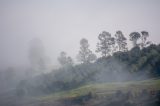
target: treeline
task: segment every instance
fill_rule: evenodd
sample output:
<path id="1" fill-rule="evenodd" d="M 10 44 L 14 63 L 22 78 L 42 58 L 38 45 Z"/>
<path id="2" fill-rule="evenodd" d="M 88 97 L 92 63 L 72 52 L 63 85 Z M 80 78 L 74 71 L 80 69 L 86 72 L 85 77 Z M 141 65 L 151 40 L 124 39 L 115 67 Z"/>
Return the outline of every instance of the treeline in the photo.
<path id="1" fill-rule="evenodd" d="M 105 58 L 112 55 L 117 52 L 127 52 L 128 50 L 127 38 L 126 38 L 122 32 L 123 31 L 117 31 L 115 35 L 113 36 L 108 32 L 104 31 L 103 32 L 99 34 L 98 39 L 97 48 L 96 46 L 96 51 L 97 53 L 101 53 L 101 56 Z M 89 48 L 90 45 L 89 44 L 87 39 L 83 38 L 80 41 L 80 48 L 79 52 L 77 56 L 77 60 L 82 63 L 89 63 L 94 61 L 98 58 L 97 57 Z M 149 37 L 149 33 L 146 31 L 142 31 L 141 33 L 137 32 L 134 32 L 130 33 L 129 38 L 129 39 L 133 44 L 133 48 L 136 47 L 140 47 L 140 49 L 144 49 L 142 48 L 146 47 L 152 43 L 146 39 Z M 71 65 L 75 64 L 73 62 L 73 59 L 69 56 L 67 56 L 67 53 L 63 51 L 60 54 L 60 56 L 58 58 L 59 63 L 63 66 Z M 136 42 L 139 40 L 139 43 Z"/>
<path id="2" fill-rule="evenodd" d="M 64 90 L 72 89 L 85 84 L 92 83 L 113 82 L 118 81 L 139 80 L 146 79 L 160 76 L 160 45 L 151 44 L 151 43 L 147 41 L 147 37 L 149 36 L 148 32 L 142 30 L 141 34 L 137 32 L 134 32 L 129 35 L 132 42 L 133 42 L 134 46 L 131 50 L 128 50 L 127 44 L 127 40 L 124 36 L 121 31 L 117 31 L 114 38 L 110 33 L 103 31 L 98 37 L 99 42 L 97 44 L 97 48 L 96 52 L 100 52 L 102 56 L 99 58 L 89 49 L 89 45 L 88 40 L 84 38 L 80 40 L 80 50 L 76 58 L 82 63 L 80 64 L 74 64 L 73 59 L 64 52 L 61 52 L 58 60 L 62 66 L 62 67 L 47 74 L 43 74 L 36 77 L 25 80 L 21 82 L 17 88 L 17 95 L 32 94 L 38 94 L 49 93 Z M 137 43 L 138 39 L 141 40 L 139 43 Z"/>

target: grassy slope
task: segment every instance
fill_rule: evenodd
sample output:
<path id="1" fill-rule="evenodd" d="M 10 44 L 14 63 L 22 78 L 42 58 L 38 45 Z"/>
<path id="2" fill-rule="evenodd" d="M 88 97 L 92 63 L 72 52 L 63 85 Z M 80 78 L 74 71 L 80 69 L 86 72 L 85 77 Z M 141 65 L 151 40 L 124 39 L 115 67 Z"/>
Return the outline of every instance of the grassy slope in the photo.
<path id="1" fill-rule="evenodd" d="M 38 99 L 36 100 L 42 100 L 44 101 L 53 100 L 65 98 L 70 98 L 83 95 L 88 94 L 90 92 L 99 96 L 105 95 L 105 96 L 113 93 L 118 90 L 121 90 L 125 92 L 129 90 L 131 90 L 133 92 L 139 92 L 143 89 L 160 90 L 160 79 L 149 79 L 151 80 L 137 81 L 123 82 L 113 83 L 109 83 L 93 84 L 87 85 L 80 87 L 79 88 L 67 91 L 59 92 L 52 94 L 36 98 Z"/>

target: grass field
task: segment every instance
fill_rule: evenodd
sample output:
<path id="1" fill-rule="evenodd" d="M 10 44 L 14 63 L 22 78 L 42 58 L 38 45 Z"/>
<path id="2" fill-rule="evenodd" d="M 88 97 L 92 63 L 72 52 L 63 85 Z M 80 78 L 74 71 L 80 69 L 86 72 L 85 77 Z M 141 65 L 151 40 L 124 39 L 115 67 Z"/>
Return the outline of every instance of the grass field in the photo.
<path id="1" fill-rule="evenodd" d="M 17 98 L 16 95 L 10 93 L 6 93 L 0 96 L 0 105 L 3 106 L 41 106 L 67 106 L 65 105 L 63 104 L 65 100 L 66 101 L 83 101 L 82 97 L 89 94 L 91 92 L 94 98 L 89 101 L 87 106 L 92 106 L 93 104 L 97 104 L 93 106 L 100 106 L 98 105 L 105 106 L 106 101 L 107 98 L 113 95 L 119 90 L 120 90 L 124 93 L 126 93 L 129 91 L 130 91 L 134 94 L 141 92 L 142 92 L 143 89 L 150 90 L 160 90 L 160 79 L 156 78 L 158 79 L 152 79 L 140 81 L 132 81 L 124 82 L 102 83 L 90 84 L 79 87 L 75 89 L 53 93 L 45 95 L 37 96 L 29 96 Z M 80 105 L 75 105 L 78 106 L 82 106 Z M 67 105 L 68 106 L 71 106 L 69 105 L 71 104 Z M 91 105 L 88 104 L 92 103 L 91 104 Z M 100 105 L 103 104 L 104 104 L 104 105 Z"/>
<path id="2" fill-rule="evenodd" d="M 152 79 L 140 81 L 131 81 L 125 82 L 107 83 L 93 84 L 85 85 L 81 87 L 74 89 L 71 90 L 58 92 L 51 94 L 43 96 L 36 98 L 39 100 L 51 100 L 49 99 L 53 100 L 65 98 L 71 98 L 84 95 L 88 94 L 90 92 L 95 95 L 101 96 L 106 95 L 112 94 L 113 93 L 118 90 L 120 90 L 124 92 L 129 91 L 135 92 L 139 92 L 144 89 L 151 90 L 160 90 L 160 79 L 156 78 L 158 79 Z"/>

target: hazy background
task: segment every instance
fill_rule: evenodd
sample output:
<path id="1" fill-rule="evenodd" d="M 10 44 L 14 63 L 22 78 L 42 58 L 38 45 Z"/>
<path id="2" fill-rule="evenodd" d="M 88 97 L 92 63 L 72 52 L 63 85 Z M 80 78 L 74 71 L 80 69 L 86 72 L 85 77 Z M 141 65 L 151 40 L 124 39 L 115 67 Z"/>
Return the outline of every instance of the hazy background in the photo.
<path id="1" fill-rule="evenodd" d="M 97 40 L 98 34 L 105 30 L 109 32 L 114 35 L 117 30 L 121 30 L 128 38 L 129 32 L 147 30 L 150 34 L 150 39 L 152 42 L 159 43 L 160 35 L 160 0 L 42 0 L 0 0 L 0 65 L 1 69 L 5 68 L 9 66 L 26 65 L 28 64 L 28 52 L 30 41 L 34 38 L 38 38 L 42 40 L 46 51 L 46 55 L 48 55 L 53 65 L 58 65 L 57 57 L 61 51 L 65 51 L 74 58 L 78 52 L 79 48 L 79 43 L 80 39 L 84 37 L 88 39 L 92 50 L 95 51 Z"/>

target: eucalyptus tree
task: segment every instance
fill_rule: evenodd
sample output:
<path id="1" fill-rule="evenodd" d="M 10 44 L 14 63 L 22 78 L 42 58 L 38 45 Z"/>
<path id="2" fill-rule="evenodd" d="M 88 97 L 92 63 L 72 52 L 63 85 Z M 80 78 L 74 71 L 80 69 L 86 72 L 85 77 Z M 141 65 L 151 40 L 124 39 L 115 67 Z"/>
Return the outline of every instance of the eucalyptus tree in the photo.
<path id="1" fill-rule="evenodd" d="M 95 60 L 96 59 L 96 55 L 89 49 L 89 44 L 87 39 L 84 38 L 80 40 L 80 50 L 78 55 L 77 56 L 78 61 L 82 62 L 83 63 L 89 63 Z"/>
<path id="2" fill-rule="evenodd" d="M 127 51 L 127 40 L 125 36 L 123 35 L 122 31 L 117 31 L 115 35 L 115 40 L 117 44 L 118 48 L 118 51 Z"/>
<path id="3" fill-rule="evenodd" d="M 130 39 L 133 43 L 133 47 L 134 47 L 138 46 L 137 41 L 141 36 L 139 32 L 133 32 L 129 35 L 130 37 Z"/>
<path id="4" fill-rule="evenodd" d="M 100 33 L 98 37 L 99 41 L 97 44 L 97 48 L 96 52 L 101 52 L 102 56 L 106 57 L 108 55 L 112 54 L 112 52 L 114 52 L 115 41 L 114 37 L 112 37 L 110 33 L 105 31 L 104 30 L 101 34 Z"/>
<path id="5" fill-rule="evenodd" d="M 141 41 L 142 41 L 140 45 L 141 45 L 141 48 L 143 48 L 150 44 L 152 42 L 148 41 L 147 40 L 148 36 L 149 38 L 149 33 L 146 31 L 142 31 L 141 34 L 142 34 L 141 37 Z"/>
<path id="6" fill-rule="evenodd" d="M 72 66 L 73 64 L 73 59 L 69 56 L 67 56 L 67 53 L 63 51 L 60 53 L 60 57 L 59 55 L 58 60 L 61 65 L 61 66 L 65 67 L 68 66 Z"/>

